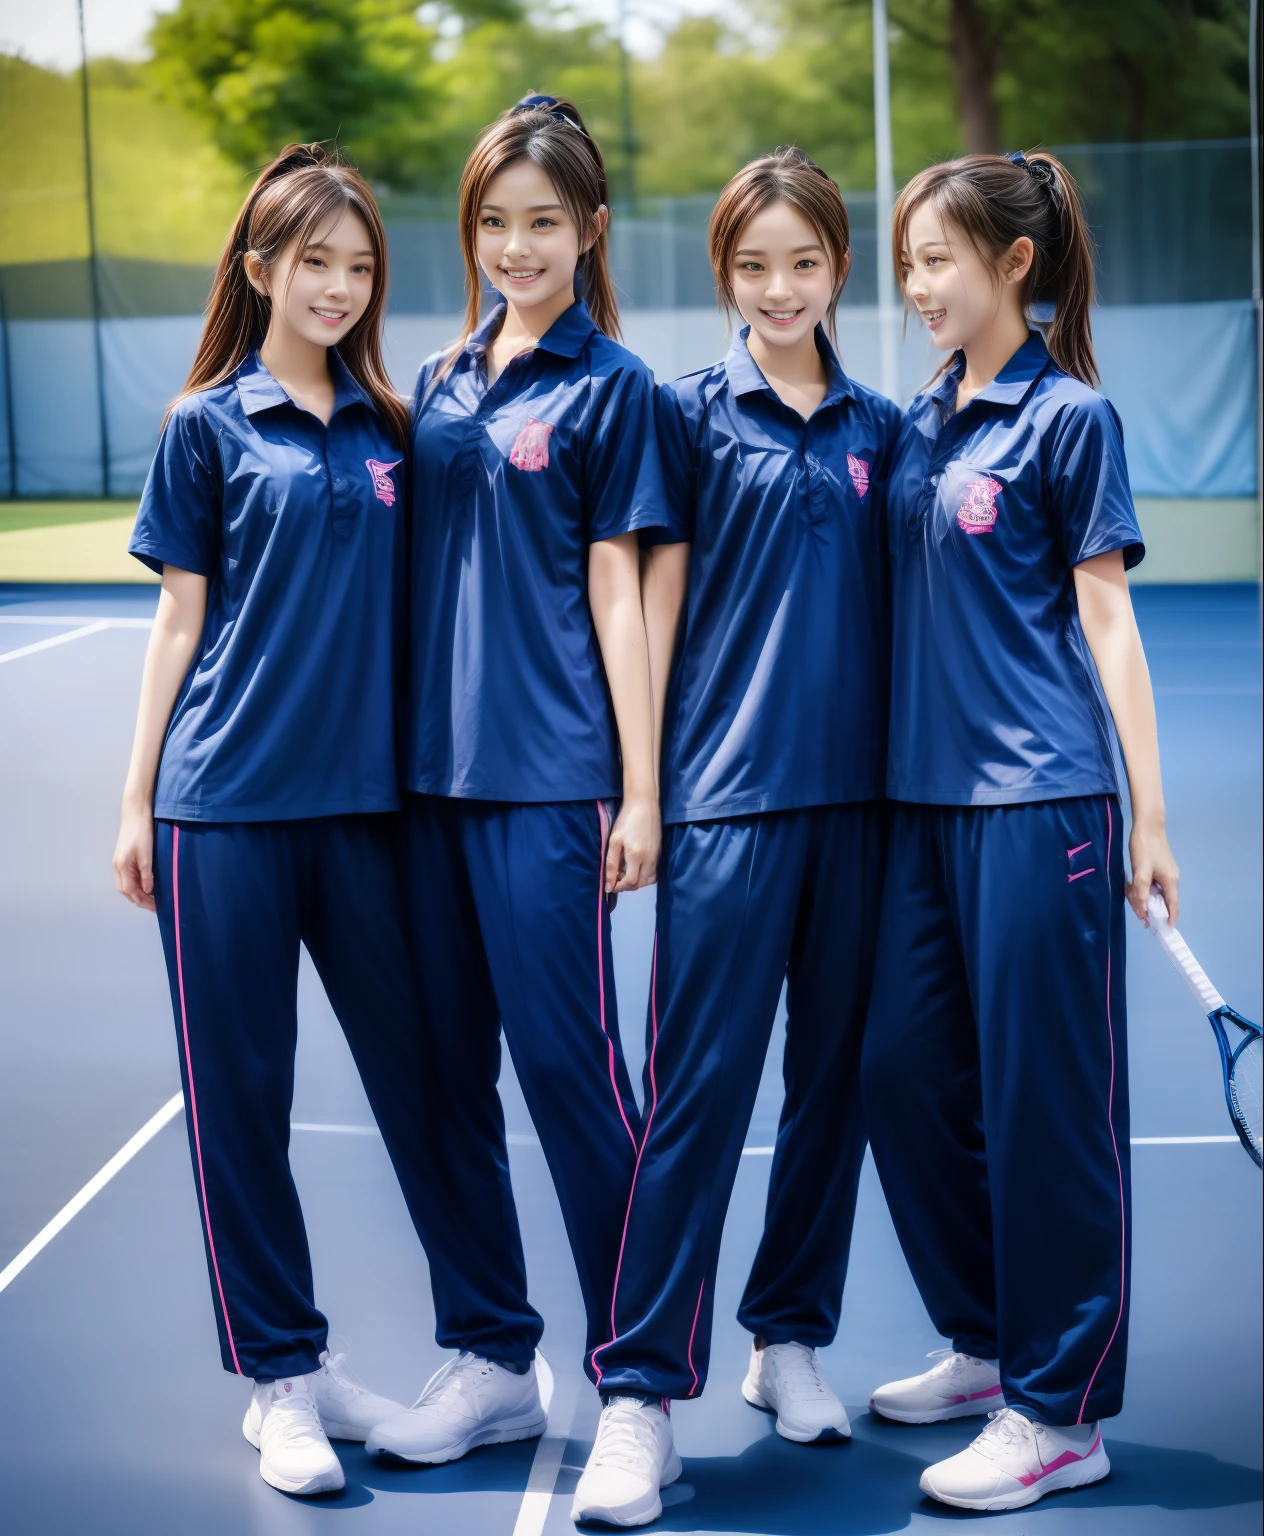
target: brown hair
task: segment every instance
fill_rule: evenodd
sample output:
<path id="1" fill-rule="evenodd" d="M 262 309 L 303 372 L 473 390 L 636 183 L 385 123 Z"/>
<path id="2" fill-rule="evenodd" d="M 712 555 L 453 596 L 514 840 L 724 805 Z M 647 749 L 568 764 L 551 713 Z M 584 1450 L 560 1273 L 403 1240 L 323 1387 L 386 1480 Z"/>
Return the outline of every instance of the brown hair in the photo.
<path id="1" fill-rule="evenodd" d="M 825 323 L 831 340 L 836 342 L 836 308 L 848 274 L 851 259 L 849 219 L 840 190 L 832 178 L 797 147 L 782 147 L 748 164 L 726 184 L 714 208 L 709 225 L 709 254 L 716 282 L 718 306 L 726 312 L 737 308 L 732 279 L 732 264 L 741 234 L 752 218 L 776 202 L 785 202 L 801 214 L 814 229 L 828 255 L 834 284 Z"/>
<path id="2" fill-rule="evenodd" d="M 476 251 L 479 212 L 491 181 L 503 169 L 528 159 L 549 177 L 563 206 L 579 230 L 581 245 L 592 236 L 592 244 L 580 255 L 576 270 L 579 289 L 599 330 L 616 340 L 620 334 L 617 304 L 608 264 L 608 230 L 596 230 L 598 209 L 610 203 L 607 177 L 602 156 L 575 106 L 567 99 L 531 93 L 482 131 L 466 163 L 460 180 L 458 221 L 465 272 L 466 308 L 462 338 L 453 345 L 435 379 L 442 377 L 479 323 L 483 280 Z"/>
<path id="3" fill-rule="evenodd" d="M 1050 355 L 1061 370 L 1094 387 L 1099 378 L 1092 345 L 1089 314 L 1094 298 L 1094 247 L 1077 185 L 1062 163 L 1045 151 L 1008 156 L 973 155 L 927 168 L 912 179 L 895 200 L 892 225 L 893 254 L 898 280 L 902 283 L 909 221 L 915 209 L 928 200 L 943 222 L 954 224 L 981 258 L 995 266 L 1019 237 L 1031 239 L 1035 255 L 1020 298 L 1024 308 L 1037 303 L 1052 303 L 1055 312 L 1046 337 Z"/>
<path id="4" fill-rule="evenodd" d="M 257 178 L 237 217 L 216 270 L 199 347 L 179 399 L 226 381 L 267 335 L 272 301 L 250 285 L 245 268 L 245 256 L 253 251 L 265 268 L 272 268 L 288 244 L 296 238 L 301 251 L 325 221 L 348 211 L 358 214 L 368 230 L 374 257 L 373 293 L 364 314 L 337 348 L 340 358 L 386 422 L 400 445 L 409 439 L 409 410 L 391 385 L 381 354 L 381 331 L 387 291 L 388 259 L 385 231 L 373 192 L 357 171 L 327 154 L 321 144 L 289 145 Z"/>

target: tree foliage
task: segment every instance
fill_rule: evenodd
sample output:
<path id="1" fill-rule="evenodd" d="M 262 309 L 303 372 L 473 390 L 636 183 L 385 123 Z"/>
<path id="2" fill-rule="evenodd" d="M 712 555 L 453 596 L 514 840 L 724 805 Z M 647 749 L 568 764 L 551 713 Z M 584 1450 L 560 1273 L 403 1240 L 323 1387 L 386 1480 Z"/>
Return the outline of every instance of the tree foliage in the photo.
<path id="1" fill-rule="evenodd" d="M 418 22 L 414 0 L 183 0 L 174 11 L 158 17 L 151 34 L 155 75 L 170 95 L 208 120 L 221 149 L 244 167 L 262 166 L 284 142 L 336 139 L 368 176 L 411 184 L 425 178 L 433 163 L 432 123 L 440 103 L 431 68 L 435 33 Z"/>
<path id="2" fill-rule="evenodd" d="M 244 170 L 258 167 L 287 139 L 335 139 L 374 181 L 398 189 L 451 192 L 473 137 L 500 110 L 531 88 L 569 94 L 581 104 L 618 183 L 624 157 L 619 108 L 619 53 L 611 33 L 596 24 L 579 25 L 560 0 L 442 0 L 417 11 L 413 0 L 184 0 L 154 25 L 152 74 L 169 97 L 204 118 L 221 149 Z M 1244 134 L 1248 118 L 1246 6 L 1232 0 L 889 0 L 893 130 L 897 179 L 962 150 L 1118 140 L 1203 138 Z M 748 12 L 726 11 L 724 20 L 685 17 L 667 34 L 659 57 L 633 63 L 633 106 L 637 188 L 644 194 L 680 194 L 713 190 L 750 157 L 779 143 L 797 142 L 852 188 L 873 183 L 871 0 L 747 0 Z"/>

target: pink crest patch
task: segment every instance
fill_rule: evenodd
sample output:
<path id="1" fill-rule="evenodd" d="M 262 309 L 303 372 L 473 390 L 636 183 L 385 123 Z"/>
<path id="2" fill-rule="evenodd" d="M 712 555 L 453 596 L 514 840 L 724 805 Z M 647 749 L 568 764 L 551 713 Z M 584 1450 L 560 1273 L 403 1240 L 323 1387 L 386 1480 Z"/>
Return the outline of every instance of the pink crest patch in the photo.
<path id="1" fill-rule="evenodd" d="M 396 498 L 396 489 L 390 473 L 401 461 L 386 463 L 369 458 L 365 463 L 370 474 L 376 497 L 388 506 L 392 506 Z"/>
<path id="2" fill-rule="evenodd" d="M 288 1394 L 292 1391 L 292 1383 L 286 1380 L 283 1384 L 283 1391 Z"/>
<path id="3" fill-rule="evenodd" d="M 554 425 L 534 418 L 529 418 L 515 440 L 508 461 L 521 471 L 540 471 L 548 467 L 549 461 L 548 442 Z"/>
<path id="4" fill-rule="evenodd" d="M 863 499 L 869 487 L 870 479 L 870 462 L 847 453 L 847 463 L 849 473 L 859 498 Z"/>
<path id="5" fill-rule="evenodd" d="M 996 522 L 998 513 L 995 499 L 1003 489 L 1002 484 L 990 478 L 969 481 L 965 496 L 956 514 L 958 525 L 967 535 L 975 535 L 991 531 Z"/>

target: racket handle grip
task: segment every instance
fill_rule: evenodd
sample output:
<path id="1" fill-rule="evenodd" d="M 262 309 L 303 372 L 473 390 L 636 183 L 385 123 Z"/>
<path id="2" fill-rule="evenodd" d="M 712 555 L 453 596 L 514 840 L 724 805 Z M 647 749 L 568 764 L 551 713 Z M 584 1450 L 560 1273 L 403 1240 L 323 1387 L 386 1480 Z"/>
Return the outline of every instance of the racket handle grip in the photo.
<path id="1" fill-rule="evenodd" d="M 1198 999 L 1204 1012 L 1209 1015 L 1226 1005 L 1224 1000 L 1216 990 L 1190 950 L 1180 933 L 1170 924 L 1167 907 L 1160 889 L 1152 885 L 1147 905 L 1151 929 L 1166 954 Z"/>

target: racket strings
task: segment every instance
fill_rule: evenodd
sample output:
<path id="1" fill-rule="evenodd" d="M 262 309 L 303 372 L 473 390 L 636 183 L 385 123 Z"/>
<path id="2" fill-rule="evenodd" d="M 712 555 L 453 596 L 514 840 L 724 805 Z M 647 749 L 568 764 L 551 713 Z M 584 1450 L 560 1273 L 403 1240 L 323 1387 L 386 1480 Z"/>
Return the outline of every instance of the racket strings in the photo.
<path id="1" fill-rule="evenodd" d="M 1261 1081 L 1264 1068 L 1264 1042 L 1257 1033 L 1236 1051 L 1230 1074 L 1230 1101 L 1235 1120 L 1257 1162 L 1261 1161 L 1261 1143 L 1264 1136 L 1264 1086 Z"/>

